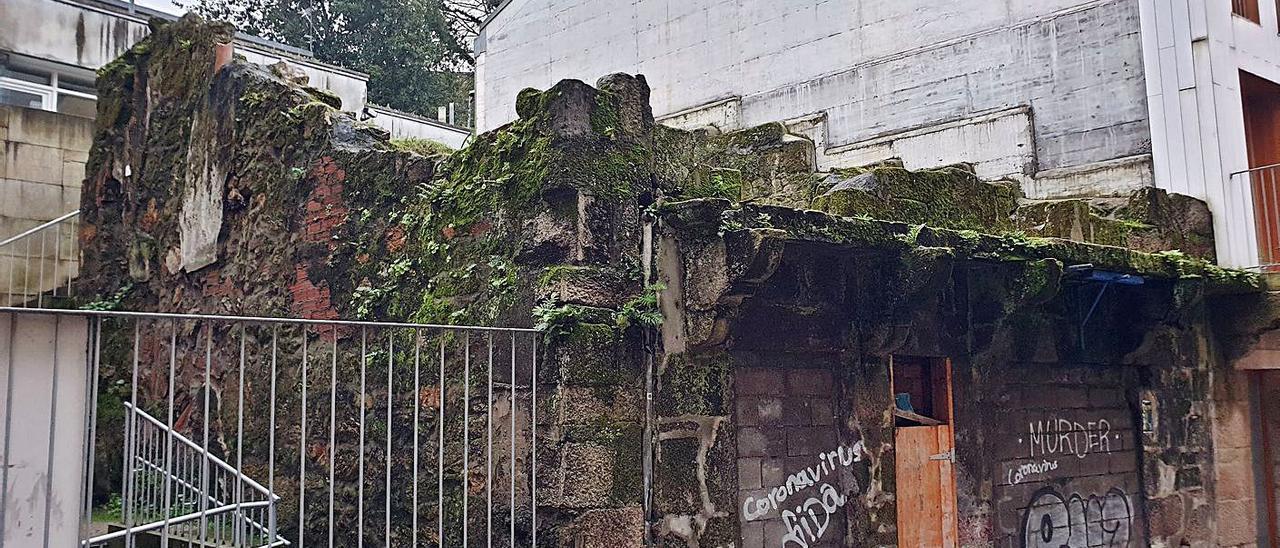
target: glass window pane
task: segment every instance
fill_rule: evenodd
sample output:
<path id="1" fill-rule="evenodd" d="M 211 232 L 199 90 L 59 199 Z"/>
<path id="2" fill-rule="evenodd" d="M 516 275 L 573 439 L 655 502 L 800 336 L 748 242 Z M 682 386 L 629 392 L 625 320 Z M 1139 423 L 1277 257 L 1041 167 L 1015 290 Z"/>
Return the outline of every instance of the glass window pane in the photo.
<path id="1" fill-rule="evenodd" d="M 58 85 L 60 89 L 66 89 L 83 93 L 93 94 L 97 94 L 94 81 L 90 80 L 87 81 L 64 74 L 60 74 Z"/>
<path id="2" fill-rule="evenodd" d="M 60 94 L 58 98 L 57 112 L 61 113 L 91 119 L 96 117 L 96 101 L 84 98 Z"/>
<path id="3" fill-rule="evenodd" d="M 0 65 L 0 76 L 11 78 L 19 80 L 48 86 L 51 82 L 49 73 L 31 71 L 26 69 L 21 69 L 6 65 Z"/>
<path id="4" fill-rule="evenodd" d="M 39 109 L 43 108 L 43 100 L 42 95 L 9 89 L 0 87 L 0 104 L 11 105 Z"/>

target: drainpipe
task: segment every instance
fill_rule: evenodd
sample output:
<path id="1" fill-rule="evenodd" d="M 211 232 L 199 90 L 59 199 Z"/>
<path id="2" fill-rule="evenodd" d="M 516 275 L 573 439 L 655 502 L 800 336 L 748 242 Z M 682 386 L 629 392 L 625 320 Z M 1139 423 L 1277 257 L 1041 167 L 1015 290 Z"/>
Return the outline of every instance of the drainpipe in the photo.
<path id="1" fill-rule="evenodd" d="M 643 500 L 642 509 L 644 516 L 644 546 L 653 547 L 653 508 L 652 495 L 654 479 L 654 454 L 656 430 L 654 424 L 655 362 L 657 336 L 653 327 L 648 327 L 644 330 L 645 372 L 645 416 L 642 449 L 643 455 Z M 652 274 L 654 262 L 654 251 L 653 236 L 656 219 L 652 213 L 647 212 L 643 214 L 642 251 L 641 257 L 643 274 L 643 287 L 646 292 L 652 282 Z"/>

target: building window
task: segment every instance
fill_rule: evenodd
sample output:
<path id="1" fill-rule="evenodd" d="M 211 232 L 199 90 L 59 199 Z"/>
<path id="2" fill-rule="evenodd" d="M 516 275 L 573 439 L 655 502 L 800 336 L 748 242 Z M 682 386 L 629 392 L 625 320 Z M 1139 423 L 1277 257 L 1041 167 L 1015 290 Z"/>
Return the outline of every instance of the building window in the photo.
<path id="1" fill-rule="evenodd" d="M 1232 10 L 1235 15 L 1260 24 L 1261 20 L 1258 0 L 1232 0 Z"/>
<path id="2" fill-rule="evenodd" d="M 13 66 L 9 64 L 0 64 L 0 104 L 10 105 L 38 109 L 92 119 L 96 113 L 96 97 L 93 82 L 55 71 Z"/>

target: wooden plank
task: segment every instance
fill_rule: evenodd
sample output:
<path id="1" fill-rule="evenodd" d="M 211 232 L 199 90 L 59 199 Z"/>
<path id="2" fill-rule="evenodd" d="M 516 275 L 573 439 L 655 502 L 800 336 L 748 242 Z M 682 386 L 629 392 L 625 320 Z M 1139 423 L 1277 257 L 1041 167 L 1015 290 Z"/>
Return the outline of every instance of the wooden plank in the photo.
<path id="1" fill-rule="evenodd" d="M 958 529 L 958 519 L 956 490 L 954 468 L 954 462 L 950 459 L 942 461 L 938 461 L 941 511 L 940 520 L 941 542 L 939 546 L 946 548 L 952 548 L 957 546 Z M 953 430 L 950 425 L 937 427 L 937 446 L 940 452 L 954 452 L 954 443 Z"/>
<path id="2" fill-rule="evenodd" d="M 899 547 L 935 547 L 944 546 L 943 521 L 943 491 L 939 488 L 942 478 L 941 461 L 932 461 L 930 457 L 941 452 L 938 441 L 941 436 L 938 429 L 946 429 L 946 426 L 899 427 L 895 431 L 895 459 L 897 466 L 897 507 Z"/>
<path id="3" fill-rule="evenodd" d="M 942 425 L 943 422 L 920 414 L 896 408 L 893 411 L 894 416 L 900 418 L 916 422 L 924 426 L 935 426 Z"/>

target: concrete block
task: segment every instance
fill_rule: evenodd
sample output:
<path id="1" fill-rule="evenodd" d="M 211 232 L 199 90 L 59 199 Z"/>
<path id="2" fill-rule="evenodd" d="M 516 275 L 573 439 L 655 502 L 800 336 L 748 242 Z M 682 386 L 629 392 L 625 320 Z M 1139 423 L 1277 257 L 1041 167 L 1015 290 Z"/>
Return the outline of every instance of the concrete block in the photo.
<path id="1" fill-rule="evenodd" d="M 44 222 L 55 218 L 62 214 L 64 201 L 63 188 L 57 184 L 46 184 L 10 179 L 0 179 L 0 197 L 5 197 L 0 202 L 0 217 L 28 219 Z"/>

